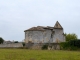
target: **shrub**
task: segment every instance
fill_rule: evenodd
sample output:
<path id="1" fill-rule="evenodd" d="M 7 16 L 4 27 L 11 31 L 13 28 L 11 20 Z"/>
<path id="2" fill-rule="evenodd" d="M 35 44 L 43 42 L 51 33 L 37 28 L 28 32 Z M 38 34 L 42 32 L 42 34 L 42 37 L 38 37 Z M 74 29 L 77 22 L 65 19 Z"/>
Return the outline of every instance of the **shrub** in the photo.
<path id="1" fill-rule="evenodd" d="M 42 48 L 43 50 L 48 49 L 48 45 L 43 45 Z"/>
<path id="2" fill-rule="evenodd" d="M 18 43 L 18 41 L 13 42 L 16 43 Z"/>
<path id="3" fill-rule="evenodd" d="M 24 41 L 23 43 L 22 43 L 24 47 L 25 45 Z"/>
<path id="4" fill-rule="evenodd" d="M 69 43 L 67 42 L 61 42 L 60 45 L 61 49 L 65 49 L 64 50 L 68 49 L 69 45 Z"/>
<path id="5" fill-rule="evenodd" d="M 69 41 L 70 45 L 73 46 L 80 48 L 80 40 L 73 40 Z"/>
<path id="6" fill-rule="evenodd" d="M 80 48 L 73 46 L 69 47 L 70 50 L 78 50 Z"/>
<path id="7" fill-rule="evenodd" d="M 80 49 L 80 40 L 71 40 L 67 42 L 64 42 L 60 43 L 61 49 L 68 50 L 76 50 Z"/>

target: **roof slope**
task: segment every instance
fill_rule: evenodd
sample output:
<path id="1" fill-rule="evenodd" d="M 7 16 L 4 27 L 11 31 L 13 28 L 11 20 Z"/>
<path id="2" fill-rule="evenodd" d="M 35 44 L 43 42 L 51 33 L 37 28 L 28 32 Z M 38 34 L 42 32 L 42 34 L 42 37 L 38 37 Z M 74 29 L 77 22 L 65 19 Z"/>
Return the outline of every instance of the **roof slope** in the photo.
<path id="1" fill-rule="evenodd" d="M 27 30 L 24 31 L 44 31 L 45 29 L 43 27 L 39 26 L 35 27 L 33 27 Z"/>
<path id="2" fill-rule="evenodd" d="M 58 21 L 57 21 L 54 27 L 55 28 L 63 29 L 63 28 Z"/>
<path id="3" fill-rule="evenodd" d="M 38 27 L 33 27 L 24 31 L 24 32 L 27 31 L 41 31 L 48 30 L 52 30 L 54 28 L 52 27 L 48 27 L 50 26 L 45 27 L 41 26 L 36 26 Z"/>
<path id="4" fill-rule="evenodd" d="M 57 21 L 54 27 L 46 26 L 48 27 L 41 26 L 33 27 L 24 31 L 24 32 L 29 31 L 41 31 L 48 30 L 59 29 L 63 29 L 59 22 Z"/>

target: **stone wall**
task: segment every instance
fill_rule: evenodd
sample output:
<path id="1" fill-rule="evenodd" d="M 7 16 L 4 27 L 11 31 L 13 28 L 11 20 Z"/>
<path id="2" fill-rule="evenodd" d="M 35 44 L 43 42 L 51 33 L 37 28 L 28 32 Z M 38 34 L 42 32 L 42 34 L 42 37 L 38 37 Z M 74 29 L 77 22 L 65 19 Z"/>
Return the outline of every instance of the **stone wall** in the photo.
<path id="1" fill-rule="evenodd" d="M 27 43 L 26 46 L 28 49 L 43 49 L 41 48 L 45 45 L 48 45 L 48 50 L 60 50 L 60 46 L 59 43 L 49 43 L 51 44 L 47 43 L 41 43 L 43 44 L 34 43 L 36 44 L 32 43 Z"/>
<path id="2" fill-rule="evenodd" d="M 26 31 L 25 34 L 25 41 L 27 44 L 30 40 L 32 43 L 54 43 L 65 42 L 65 38 L 64 33 L 62 29 L 54 29 L 52 30 L 39 31 Z"/>
<path id="3" fill-rule="evenodd" d="M 45 31 L 29 31 L 25 32 L 25 41 L 27 44 L 30 40 L 32 43 L 49 43 L 50 38 L 51 34 L 51 30 L 47 30 Z"/>
<path id="4" fill-rule="evenodd" d="M 53 37 L 53 41 L 51 42 L 55 43 L 53 42 L 57 43 L 61 42 L 65 42 L 65 40 L 64 31 L 61 29 L 53 29 L 54 33 Z"/>
<path id="5" fill-rule="evenodd" d="M 0 44 L 0 48 L 10 48 L 8 47 L 14 48 L 23 47 L 22 43 L 14 43 L 10 44 Z"/>

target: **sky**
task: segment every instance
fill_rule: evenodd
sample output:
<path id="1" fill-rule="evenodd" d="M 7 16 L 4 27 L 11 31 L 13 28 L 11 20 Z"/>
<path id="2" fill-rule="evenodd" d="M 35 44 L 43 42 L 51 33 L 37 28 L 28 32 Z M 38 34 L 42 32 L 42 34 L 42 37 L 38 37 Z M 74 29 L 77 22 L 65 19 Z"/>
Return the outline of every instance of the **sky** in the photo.
<path id="1" fill-rule="evenodd" d="M 78 37 L 80 40 L 80 31 L 79 33 L 80 29 L 80 0 L 0 0 L 0 38 L 1 36 L 4 40 L 8 41 L 6 40 L 14 41 L 12 40 L 17 41 L 23 41 L 25 36 L 24 35 L 24 30 L 28 29 L 35 26 L 50 26 L 54 27 L 55 24 L 57 20 L 60 23 L 64 29 L 64 33 L 74 33 L 79 36 Z"/>

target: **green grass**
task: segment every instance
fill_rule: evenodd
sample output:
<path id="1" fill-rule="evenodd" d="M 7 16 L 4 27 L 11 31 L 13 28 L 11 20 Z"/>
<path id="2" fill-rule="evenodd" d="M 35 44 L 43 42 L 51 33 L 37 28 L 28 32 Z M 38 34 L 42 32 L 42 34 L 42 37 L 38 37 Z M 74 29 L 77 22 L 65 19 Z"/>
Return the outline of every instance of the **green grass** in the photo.
<path id="1" fill-rule="evenodd" d="M 80 60 L 80 52 L 78 51 L 69 51 L 55 50 L 34 50 L 20 49 L 0 49 L 0 60 Z"/>

